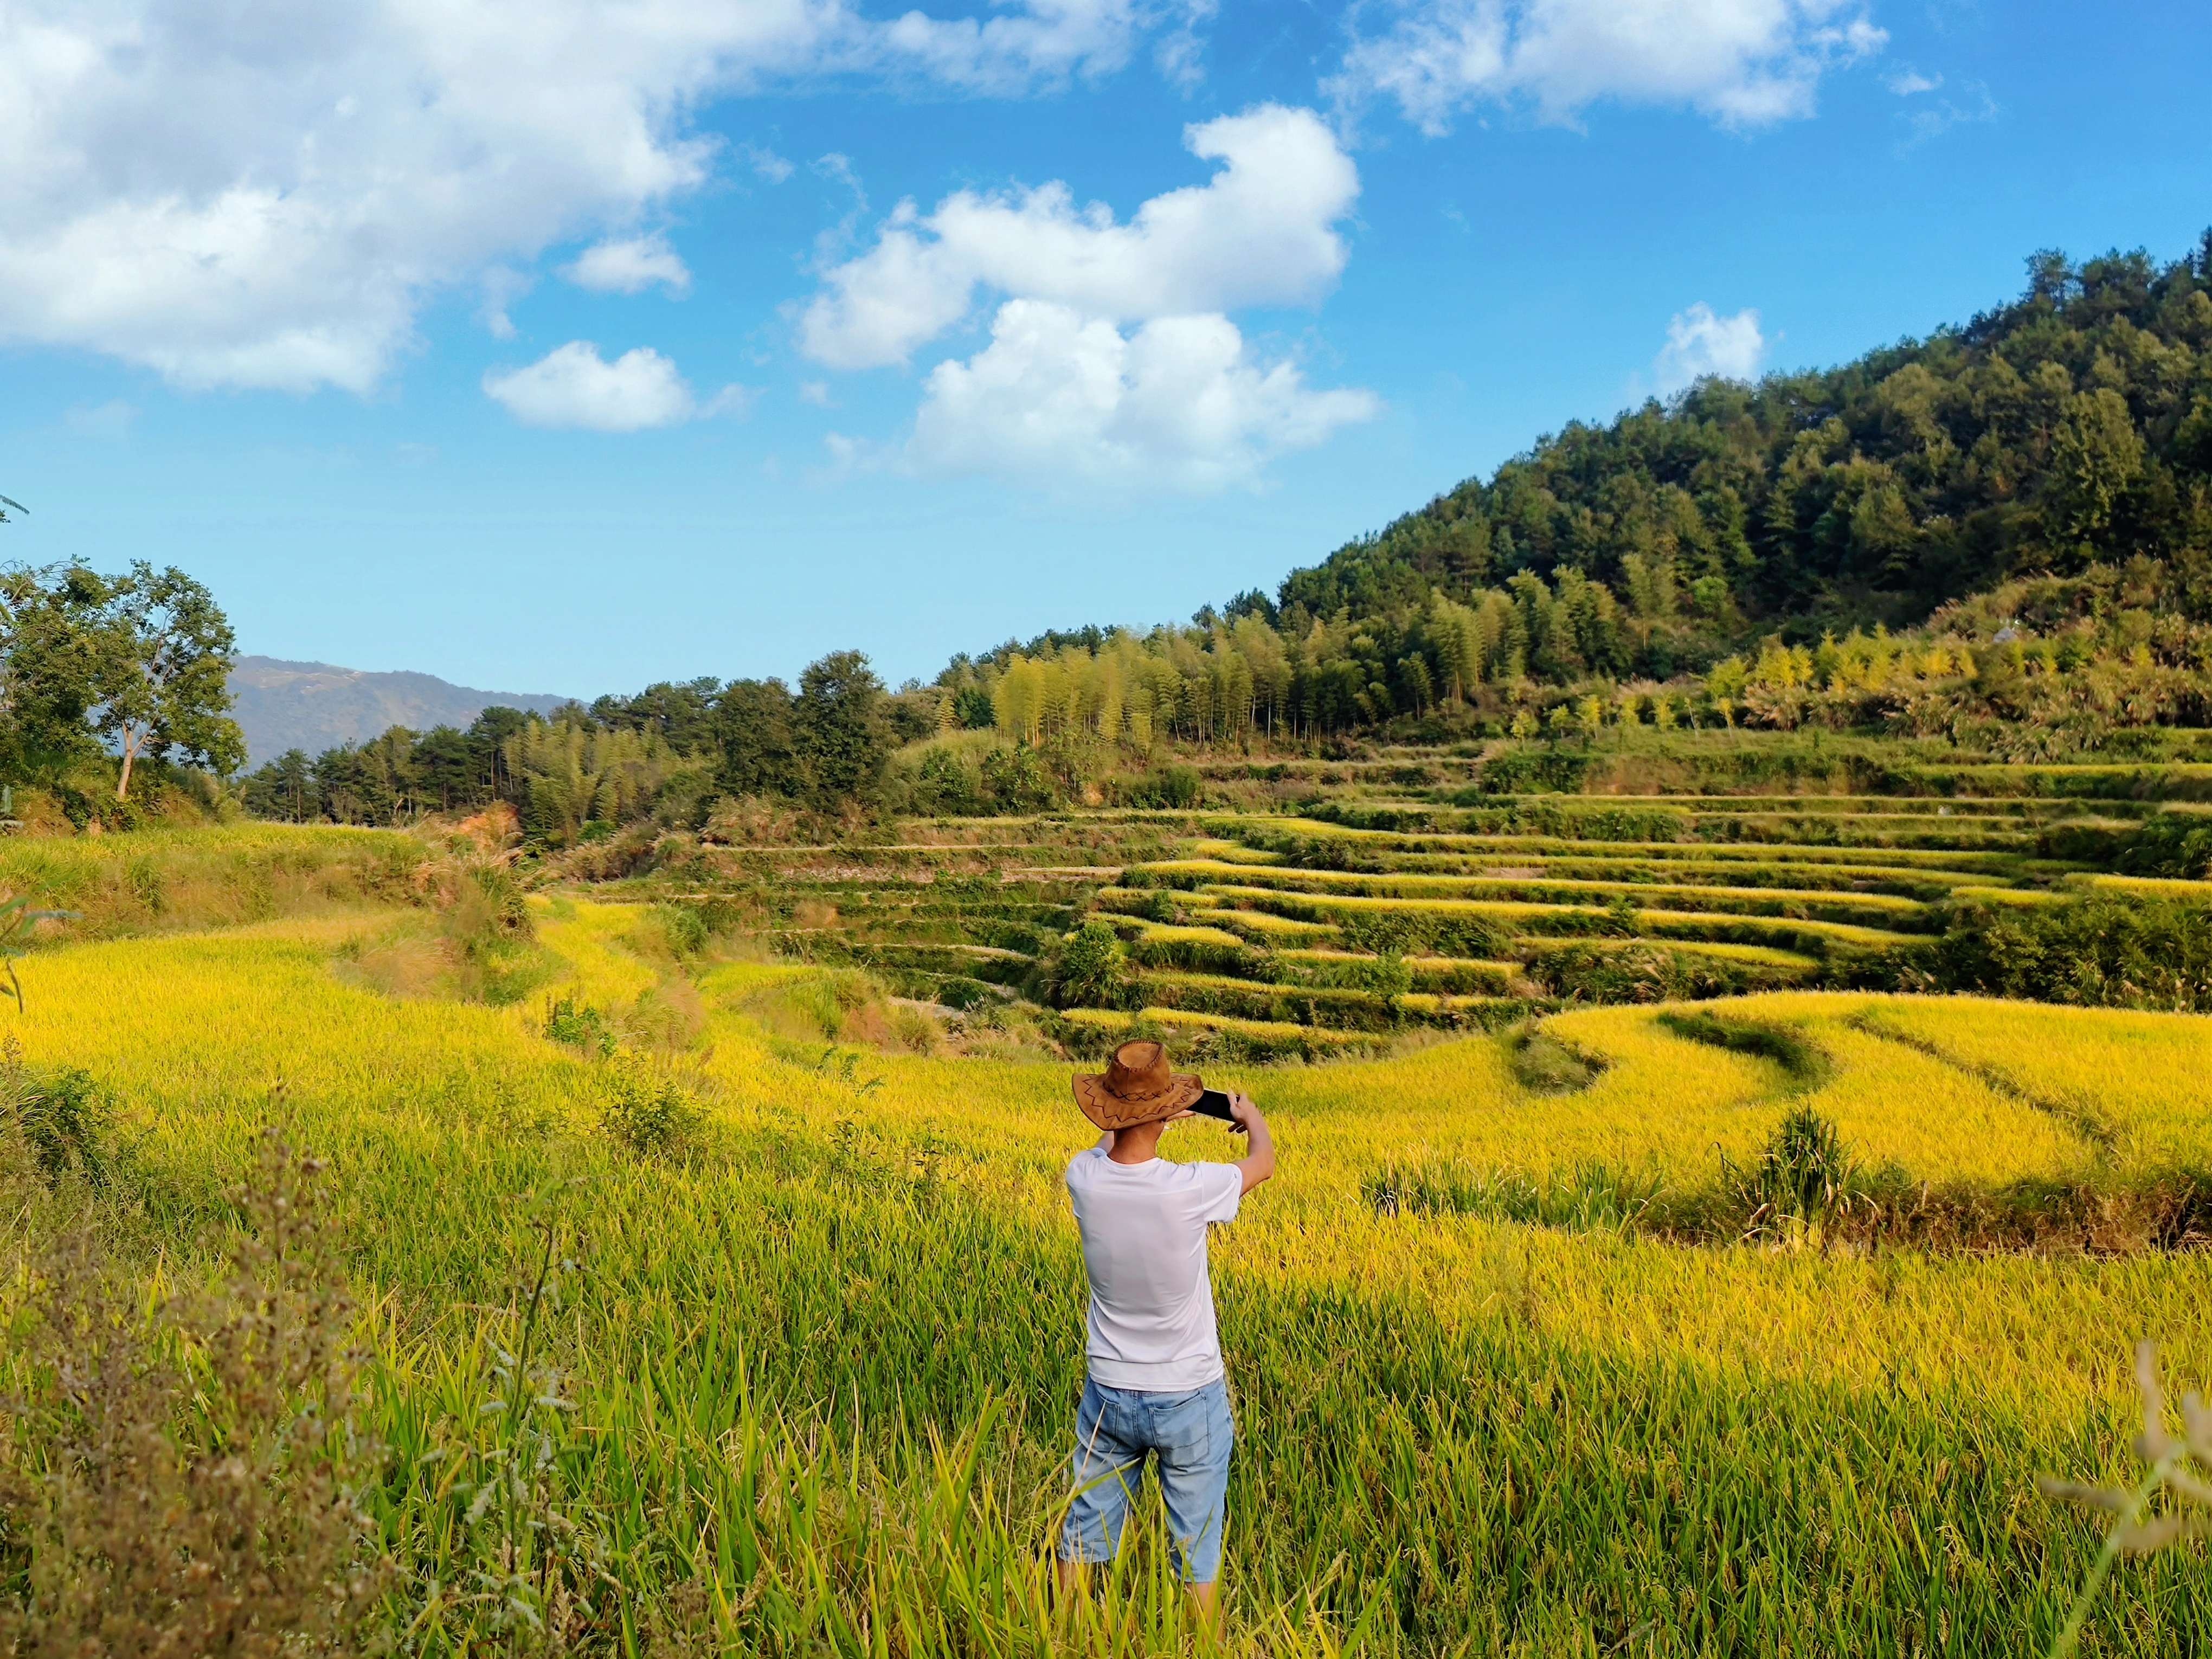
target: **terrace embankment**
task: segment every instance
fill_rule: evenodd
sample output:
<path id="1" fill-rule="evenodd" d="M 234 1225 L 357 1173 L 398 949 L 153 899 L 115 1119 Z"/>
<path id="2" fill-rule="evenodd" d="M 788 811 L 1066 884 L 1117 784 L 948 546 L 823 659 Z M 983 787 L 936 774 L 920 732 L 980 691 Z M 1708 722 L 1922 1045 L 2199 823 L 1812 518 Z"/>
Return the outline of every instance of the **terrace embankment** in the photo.
<path id="1" fill-rule="evenodd" d="M 1527 793 L 1506 787 L 1550 764 L 1602 772 L 1604 754 L 1401 747 L 1361 760 L 1208 761 L 1209 793 L 1239 799 L 1240 779 L 1267 783 L 1266 810 L 1072 811 L 995 818 L 906 820 L 890 832 L 823 845 L 693 846 L 622 892 L 674 897 L 749 927 L 787 957 L 866 969 L 906 999 L 969 1013 L 1022 1005 L 1066 1046 L 1084 1053 L 1134 1032 L 1203 1057 L 1307 1059 L 1382 1048 L 1439 1031 L 1492 1030 L 1581 1004 L 1711 998 L 1785 988 L 1902 988 L 1976 981 L 1942 957 L 1961 926 L 1986 933 L 2092 899 L 2212 912 L 2212 883 L 2122 872 L 2150 827 L 2194 824 L 2187 769 L 2037 768 L 2035 779 L 1954 775 L 1916 759 L 1881 770 L 1852 762 L 1820 787 L 1763 775 L 1757 744 L 1736 751 L 1705 744 L 1681 793 L 1631 793 L 1617 775 L 1608 793 Z M 2212 974 L 2212 927 L 2197 926 L 2099 967 L 2094 1000 L 2191 1002 L 2187 987 Z M 1070 940 L 1091 930 L 1083 972 L 1065 970 Z M 2182 963 L 2167 978 L 2138 974 L 2145 954 Z M 1710 782 L 1738 774 L 1744 793 L 1714 793 Z"/>

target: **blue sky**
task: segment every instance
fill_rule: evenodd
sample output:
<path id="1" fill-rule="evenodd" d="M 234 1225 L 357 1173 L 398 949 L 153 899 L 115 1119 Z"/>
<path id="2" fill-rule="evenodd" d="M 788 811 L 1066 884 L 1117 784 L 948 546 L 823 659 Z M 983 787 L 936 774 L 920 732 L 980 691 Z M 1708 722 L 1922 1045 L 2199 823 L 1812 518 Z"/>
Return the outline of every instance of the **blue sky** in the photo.
<path id="1" fill-rule="evenodd" d="M 1810 0 L 1376 0 L 1354 7 L 1243 0 L 1030 0 L 900 14 L 848 0 L 367 0 L 355 8 L 236 8 L 206 0 L 27 0 L 0 12 L 0 489 L 33 510 L 0 532 L 14 559 L 179 562 L 216 588 L 248 651 L 585 696 L 697 674 L 792 673 L 823 650 L 858 645 L 893 681 L 1045 626 L 1172 619 L 1312 561 L 1575 418 L 1601 418 L 1692 375 L 1821 365 L 1970 314 L 2017 291 L 2030 251 L 2142 246 L 2171 258 L 2212 222 L 2212 156 L 2201 116 L 2212 19 L 2203 6 Z"/>

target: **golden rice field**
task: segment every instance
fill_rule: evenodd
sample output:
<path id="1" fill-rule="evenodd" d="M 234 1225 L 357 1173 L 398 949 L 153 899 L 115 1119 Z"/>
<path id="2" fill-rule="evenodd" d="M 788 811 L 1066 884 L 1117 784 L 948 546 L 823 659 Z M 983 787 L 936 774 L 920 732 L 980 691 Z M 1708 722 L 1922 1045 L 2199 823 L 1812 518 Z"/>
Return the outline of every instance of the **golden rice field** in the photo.
<path id="1" fill-rule="evenodd" d="M 811 967 L 675 957 L 647 908 L 538 899 L 534 916 L 556 976 L 515 1007 L 380 992 L 357 965 L 405 917 L 374 908 L 63 946 L 27 962 L 27 1011 L 1 1013 L 35 1062 L 86 1066 L 123 1103 L 149 1218 L 144 1243 L 184 1274 L 217 1242 L 264 1125 L 323 1156 L 376 1370 L 373 1422 L 392 1460 L 369 1505 L 396 1569 L 390 1608 L 403 1651 L 456 1655 L 538 1641 L 532 1621 L 581 1650 L 881 1655 L 1168 1652 L 1188 1642 L 1159 1550 L 1143 1540 L 1096 1605 L 1054 1609 L 1042 1561 L 1081 1373 L 1081 1264 L 1058 1172 L 1089 1139 L 1059 1065 L 895 1053 L 837 1042 L 838 976 Z M 2198 1249 L 1821 1248 L 1808 1233 L 1690 1243 L 1625 1224 L 1528 1224 L 1489 1209 L 1377 1202 L 1393 1170 L 1540 1187 L 1600 1167 L 1644 1191 L 1705 1191 L 1811 1104 L 1867 1165 L 1953 1197 L 2060 1187 L 2094 1195 L 2212 1170 L 2212 1020 L 1969 1001 L 1788 992 L 1697 1006 L 1705 1027 L 1648 1006 L 1553 1015 L 1542 1040 L 1582 1066 L 1580 1087 L 1534 1079 L 1512 1035 L 1441 1037 L 1389 1056 L 1223 1073 L 1255 1092 L 1276 1124 L 1283 1171 L 1215 1244 L 1215 1277 L 1240 1424 L 1226 1584 L 1236 1650 L 1491 1655 L 2012 1654 L 2042 1650 L 2096 1550 L 2091 1522 L 2037 1495 L 2035 1475 L 2126 1473 L 2131 1344 L 2150 1337 L 2178 1380 L 2212 1377 L 2212 1255 Z M 482 1492 L 517 1429 L 483 1412 L 544 1227 L 573 1261 L 546 1324 L 555 1405 L 529 1418 L 532 1518 L 525 1571 L 492 1584 Z M 2193 1548 L 2123 1567 L 2082 1650 L 2182 1658 L 2212 1644 L 2212 1583 Z M 706 1114 L 686 1157 L 648 1156 L 607 1133 L 607 1102 L 639 1074 L 678 1084 Z M 652 1055 L 604 1058 L 544 1035 L 556 995 L 656 1034 Z M 1173 1157 L 1231 1156 L 1223 1131 L 1189 1125 L 1169 1137 Z"/>

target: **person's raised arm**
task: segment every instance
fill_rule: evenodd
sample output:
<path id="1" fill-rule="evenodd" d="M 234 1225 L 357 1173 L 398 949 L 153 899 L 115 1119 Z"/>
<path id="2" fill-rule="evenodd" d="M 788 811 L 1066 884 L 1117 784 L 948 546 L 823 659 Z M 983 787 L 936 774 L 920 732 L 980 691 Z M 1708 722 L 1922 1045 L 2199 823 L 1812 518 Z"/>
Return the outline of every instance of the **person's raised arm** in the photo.
<path id="1" fill-rule="evenodd" d="M 1242 1175 L 1242 1193 L 1247 1194 L 1273 1176 L 1276 1168 L 1275 1151 L 1267 1121 L 1252 1099 L 1241 1092 L 1231 1092 L 1230 1105 L 1236 1130 L 1248 1136 L 1249 1153 L 1237 1165 Z"/>

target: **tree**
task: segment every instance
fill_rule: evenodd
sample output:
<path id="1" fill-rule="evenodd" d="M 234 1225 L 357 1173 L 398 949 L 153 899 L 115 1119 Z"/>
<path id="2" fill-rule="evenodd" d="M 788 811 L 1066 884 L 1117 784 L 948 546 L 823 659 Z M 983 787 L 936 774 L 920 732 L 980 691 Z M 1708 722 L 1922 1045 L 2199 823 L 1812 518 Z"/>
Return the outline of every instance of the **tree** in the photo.
<path id="1" fill-rule="evenodd" d="M 708 747 L 715 739 L 714 704 L 721 686 L 713 677 L 702 677 L 680 684 L 659 682 L 631 697 L 603 696 L 591 704 L 591 715 L 603 725 L 658 735 L 679 751 L 690 753 Z"/>
<path id="2" fill-rule="evenodd" d="M 323 804 L 311 761 L 303 750 L 295 747 L 257 770 L 246 780 L 241 793 L 246 809 L 256 815 L 301 823 L 321 815 Z"/>
<path id="3" fill-rule="evenodd" d="M 99 641 L 86 623 L 101 591 L 100 579 L 79 568 L 33 570 L 16 566 L 0 573 L 0 644 L 5 647 L 4 679 L 0 679 L 0 701 L 10 770 L 19 775 L 58 771 L 95 751 L 86 720 L 93 703 L 100 658 Z"/>
<path id="4" fill-rule="evenodd" d="M 850 650 L 830 653 L 804 670 L 792 715 L 806 790 L 817 805 L 828 806 L 873 799 L 895 742 L 885 706 L 887 693 L 863 653 Z"/>
<path id="5" fill-rule="evenodd" d="M 2084 563 L 2101 551 L 2120 499 L 2142 471 L 2146 448 L 2124 397 L 2106 386 L 2073 396 L 2054 434 L 2049 489 L 2055 533 L 2063 542 L 2081 550 L 2079 559 Z"/>
<path id="6" fill-rule="evenodd" d="M 798 791 L 797 747 L 791 692 L 779 678 L 732 680 L 719 696 L 715 706 L 715 734 L 723 756 L 720 786 L 734 795 L 793 795 Z"/>
<path id="7" fill-rule="evenodd" d="M 93 644 L 92 716 L 94 730 L 115 745 L 121 757 L 116 799 L 126 800 L 134 765 L 142 756 L 158 760 L 177 754 L 223 774 L 234 770 L 244 758 L 243 734 L 227 714 L 232 702 L 227 683 L 236 641 L 226 617 L 205 586 L 173 566 L 158 572 L 141 560 L 124 577 L 101 578 L 77 571 L 86 630 Z"/>

